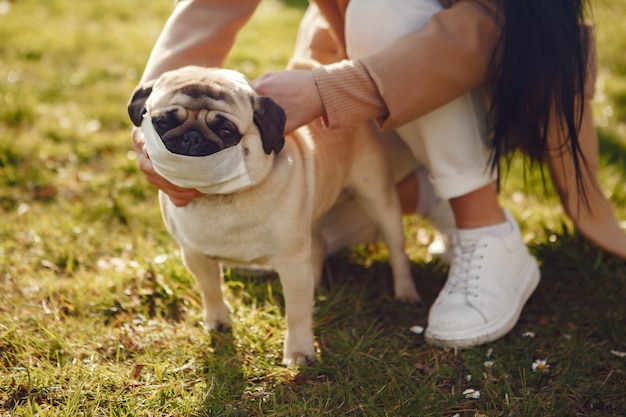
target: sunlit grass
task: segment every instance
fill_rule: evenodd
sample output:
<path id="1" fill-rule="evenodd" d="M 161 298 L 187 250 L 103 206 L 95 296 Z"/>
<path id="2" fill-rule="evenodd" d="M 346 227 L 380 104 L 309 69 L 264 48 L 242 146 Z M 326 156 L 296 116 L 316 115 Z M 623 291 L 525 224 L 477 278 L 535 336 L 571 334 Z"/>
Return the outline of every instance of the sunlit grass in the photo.
<path id="1" fill-rule="evenodd" d="M 280 367 L 284 327 L 282 290 L 274 275 L 259 277 L 227 271 L 226 290 L 233 307 L 234 329 L 229 333 L 206 333 L 200 325 L 202 313 L 195 282 L 179 261 L 177 248 L 162 226 L 154 192 L 139 172 L 131 148 L 125 103 L 138 80 L 152 45 L 172 7 L 172 2 L 19 0 L 0 3 L 0 82 L 0 333 L 0 416 L 324 416 L 447 416 L 626 415 L 626 321 L 625 263 L 602 252 L 575 234 L 555 195 L 536 171 L 524 178 L 522 160 L 515 159 L 503 185 L 502 203 L 518 217 L 526 240 L 542 264 L 543 280 L 512 333 L 496 343 L 459 352 L 433 349 L 409 327 L 426 324 L 427 310 L 445 279 L 446 267 L 437 261 L 427 261 L 425 249 L 433 230 L 412 217 L 405 220 L 414 275 L 427 307 L 418 309 L 396 303 L 391 296 L 391 282 L 384 249 L 376 246 L 358 247 L 330 258 L 316 302 L 315 333 L 321 353 L 319 364 L 298 370 Z M 626 219 L 626 111 L 625 0 L 595 3 L 600 71 L 595 109 L 601 140 L 601 180 L 621 219 Z M 292 50 L 302 3 L 265 0 L 241 35 L 227 64 L 253 77 L 285 66 Z M 532 371 L 537 360 L 546 360 L 545 372 Z M 469 388 L 481 394 L 478 399 L 462 393 Z"/>

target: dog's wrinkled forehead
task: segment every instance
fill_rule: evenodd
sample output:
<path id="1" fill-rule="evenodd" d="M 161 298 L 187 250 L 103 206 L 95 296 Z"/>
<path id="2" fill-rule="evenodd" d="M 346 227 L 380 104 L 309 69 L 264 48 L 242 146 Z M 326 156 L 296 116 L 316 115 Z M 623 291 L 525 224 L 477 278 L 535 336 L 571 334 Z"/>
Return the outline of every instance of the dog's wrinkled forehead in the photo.
<path id="1" fill-rule="evenodd" d="M 129 116 L 135 126 L 141 126 L 146 112 L 152 120 L 152 124 L 163 140 L 168 140 L 162 135 L 181 135 L 183 131 L 193 129 L 194 134 L 205 133 L 204 138 L 212 137 L 216 134 L 225 134 L 234 133 L 237 139 L 250 133 L 259 133 L 265 153 L 280 152 L 284 144 L 283 134 L 286 118 L 284 110 L 270 98 L 258 95 L 242 74 L 232 70 L 191 66 L 181 68 L 164 73 L 155 81 L 149 81 L 136 88 L 127 106 Z M 222 129 L 224 123 L 234 124 L 237 129 Z M 221 143 L 221 149 L 229 144 Z M 218 128 L 218 133 L 212 128 Z M 206 129 L 213 130 L 212 134 Z"/>
<path id="2" fill-rule="evenodd" d="M 165 73 L 154 84 L 152 93 L 147 101 L 146 106 L 148 111 L 172 105 L 181 105 L 188 109 L 199 109 L 203 108 L 223 111 L 236 114 L 250 114 L 255 93 L 246 78 L 241 73 L 231 70 L 214 68 L 210 69 L 205 68 L 201 70 L 191 67 Z"/>

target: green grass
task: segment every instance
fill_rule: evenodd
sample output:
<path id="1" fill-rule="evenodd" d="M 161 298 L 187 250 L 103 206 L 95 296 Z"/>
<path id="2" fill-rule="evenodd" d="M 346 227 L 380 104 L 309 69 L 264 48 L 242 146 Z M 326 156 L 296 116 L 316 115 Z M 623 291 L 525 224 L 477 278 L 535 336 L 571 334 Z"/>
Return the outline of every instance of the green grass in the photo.
<path id="1" fill-rule="evenodd" d="M 611 257 L 576 235 L 550 189 L 544 191 L 539 173 L 531 173 L 524 184 L 521 161 L 516 159 L 502 190 L 502 202 L 518 217 L 529 246 L 542 264 L 543 281 L 525 308 L 517 327 L 501 341 L 457 352 L 434 348 L 408 328 L 426 324 L 427 309 L 445 280 L 446 266 L 427 260 L 425 246 L 433 230 L 412 217 L 405 220 L 413 271 L 427 307 L 416 309 L 393 301 L 385 251 L 378 247 L 357 247 L 329 259 L 316 302 L 315 333 L 321 352 L 319 364 L 298 369 L 280 367 L 284 327 L 282 291 L 276 277 L 241 276 L 227 270 L 227 293 L 234 307 L 234 331 L 227 333 L 206 333 L 199 324 L 202 314 L 196 285 L 179 260 L 176 247 L 162 226 L 154 192 L 139 171 L 131 151 L 126 104 L 172 2 L 35 0 L 1 1 L 0 46 L 0 296 L 0 416 L 455 416 L 626 416 L 626 359 L 616 354 L 626 350 L 626 270 L 624 261 Z M 626 219 L 626 59 L 625 0 L 594 2 L 601 74 L 595 108 L 601 140 L 601 180 L 622 219 Z M 284 67 L 290 55 L 303 2 L 266 0 L 239 38 L 228 65 L 253 76 Z M 539 358 L 548 361 L 547 372 L 533 372 L 532 363 Z M 469 388 L 480 391 L 480 399 L 469 399 L 462 393 Z"/>

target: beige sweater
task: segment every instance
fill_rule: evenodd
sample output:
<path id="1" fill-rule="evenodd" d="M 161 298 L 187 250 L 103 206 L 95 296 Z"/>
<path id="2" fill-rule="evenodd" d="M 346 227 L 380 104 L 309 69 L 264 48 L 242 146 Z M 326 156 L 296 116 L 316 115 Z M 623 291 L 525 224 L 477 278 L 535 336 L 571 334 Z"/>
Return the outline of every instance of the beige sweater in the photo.
<path id="1" fill-rule="evenodd" d="M 488 64 L 498 31 L 493 2 L 489 0 L 440 0 L 446 9 L 435 15 L 424 29 L 406 35 L 382 50 L 357 60 L 347 60 L 343 33 L 345 10 L 349 0 L 318 0 L 312 2 L 301 24 L 294 59 L 313 59 L 325 65 L 313 70 L 325 110 L 329 127 L 345 125 L 375 118 L 382 130 L 390 130 L 422 115 L 484 83 Z M 141 81 L 154 78 L 164 71 L 186 65 L 222 66 L 239 30 L 252 15 L 261 0 L 187 0 L 178 2 L 154 47 Z M 581 145 L 590 169 L 584 179 L 591 210 L 585 210 L 576 185 L 571 155 L 547 155 L 553 182 L 566 211 L 582 234 L 604 249 L 626 259 L 626 234 L 620 229 L 611 206 L 598 184 L 596 175 L 598 155 L 597 140 L 590 109 L 587 107 L 581 131 Z M 555 129 L 549 137 L 550 148 L 556 149 L 565 138 Z M 590 72 L 587 94 L 592 96 L 595 70 Z"/>

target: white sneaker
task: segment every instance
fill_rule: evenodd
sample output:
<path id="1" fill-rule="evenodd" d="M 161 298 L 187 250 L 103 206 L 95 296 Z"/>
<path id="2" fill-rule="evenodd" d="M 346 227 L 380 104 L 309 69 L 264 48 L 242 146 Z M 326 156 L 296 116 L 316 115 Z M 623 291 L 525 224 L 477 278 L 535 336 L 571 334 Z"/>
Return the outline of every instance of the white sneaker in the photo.
<path id="1" fill-rule="evenodd" d="M 474 346 L 497 339 L 505 335 L 515 326 L 524 305 L 539 283 L 540 273 L 536 260 L 530 255 L 522 239 L 519 227 L 510 214 L 505 211 L 506 217 L 514 229 L 507 237 L 481 236 L 474 240 L 461 241 L 456 234 L 453 239 L 454 258 L 450 268 L 447 281 L 429 312 L 428 326 L 425 335 L 427 342 L 437 345 L 460 348 Z"/>

